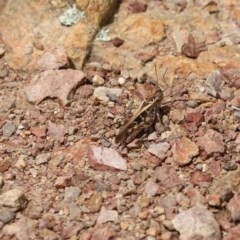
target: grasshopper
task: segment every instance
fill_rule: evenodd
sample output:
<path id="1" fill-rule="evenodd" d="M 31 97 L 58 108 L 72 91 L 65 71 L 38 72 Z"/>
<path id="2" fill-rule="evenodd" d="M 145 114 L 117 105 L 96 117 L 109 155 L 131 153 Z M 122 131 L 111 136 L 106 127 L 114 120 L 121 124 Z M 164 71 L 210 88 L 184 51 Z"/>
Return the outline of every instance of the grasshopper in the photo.
<path id="1" fill-rule="evenodd" d="M 154 80 L 153 84 L 156 85 L 157 89 L 154 93 L 152 97 L 147 100 L 143 100 L 143 101 L 136 111 L 133 114 L 120 129 L 115 139 L 115 142 L 118 143 L 122 142 L 129 143 L 134 140 L 134 139 L 139 133 L 145 129 L 147 129 L 152 126 L 156 119 L 159 108 L 161 105 L 163 98 L 163 94 L 162 90 L 158 84 Z M 154 65 L 155 67 L 155 72 L 157 76 L 157 74 L 156 65 Z"/>

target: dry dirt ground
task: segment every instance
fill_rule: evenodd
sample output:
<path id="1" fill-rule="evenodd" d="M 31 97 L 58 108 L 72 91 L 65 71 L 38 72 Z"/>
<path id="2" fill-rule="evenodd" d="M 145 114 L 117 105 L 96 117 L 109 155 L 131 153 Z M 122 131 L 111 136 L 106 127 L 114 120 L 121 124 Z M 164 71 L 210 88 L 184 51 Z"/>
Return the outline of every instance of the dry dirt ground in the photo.
<path id="1" fill-rule="evenodd" d="M 57 18 L 73 5 L 74 1 L 17 1 L 5 0 L 0 3 L 0 197 L 0 240 L 12 239 L 25 240 L 37 239 L 56 240 L 61 239 L 102 240 L 121 239 L 172 240 L 178 239 L 187 240 L 227 240 L 240 239 L 240 158 L 240 4 L 238 0 L 205 1 L 195 0 L 126 0 L 115 2 L 110 0 L 100 1 L 76 1 L 76 6 L 86 13 L 85 18 L 70 26 L 62 26 Z"/>

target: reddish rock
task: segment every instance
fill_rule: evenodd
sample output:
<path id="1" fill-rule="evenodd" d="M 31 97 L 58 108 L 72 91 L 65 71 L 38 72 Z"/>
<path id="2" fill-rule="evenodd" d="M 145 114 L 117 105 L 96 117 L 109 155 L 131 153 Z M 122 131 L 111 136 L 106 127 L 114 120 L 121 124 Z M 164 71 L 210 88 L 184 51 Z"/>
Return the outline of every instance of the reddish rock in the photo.
<path id="1" fill-rule="evenodd" d="M 207 194 L 206 200 L 207 198 L 208 203 L 210 206 L 219 207 L 221 206 L 221 198 L 219 194 L 213 193 L 208 195 Z"/>
<path id="2" fill-rule="evenodd" d="M 180 179 L 177 174 L 176 170 L 174 169 L 170 166 L 164 166 L 166 165 L 159 167 L 156 168 L 154 175 L 157 179 L 159 181 L 160 185 L 166 188 L 170 188 L 183 184 L 183 180 Z"/>
<path id="3" fill-rule="evenodd" d="M 120 38 L 116 37 L 117 38 L 114 38 L 111 40 L 113 45 L 116 47 L 120 47 L 124 42 L 125 41 Z"/>
<path id="4" fill-rule="evenodd" d="M 37 74 L 31 81 L 30 85 L 25 88 L 26 96 L 28 101 L 32 103 L 36 103 L 38 104 L 42 101 L 47 98 L 57 98 L 61 101 L 62 105 L 66 105 L 69 101 L 70 93 L 79 85 L 83 82 L 85 76 L 83 72 L 78 70 L 66 69 L 68 70 L 50 70 Z"/>
<path id="5" fill-rule="evenodd" d="M 63 227 L 63 237 L 66 239 L 68 239 L 78 234 L 78 232 L 82 230 L 84 228 L 84 224 L 81 222 L 69 222 L 71 223 L 67 223 L 66 226 Z"/>
<path id="6" fill-rule="evenodd" d="M 224 240 L 235 240 L 239 239 L 240 235 L 240 226 L 239 224 L 235 226 L 229 230 L 227 234 L 223 239 Z"/>
<path id="7" fill-rule="evenodd" d="M 60 124 L 56 124 L 51 122 L 50 120 L 48 123 L 48 135 L 52 137 L 57 140 L 61 141 L 64 137 L 66 133 L 66 129 L 64 125 Z"/>
<path id="8" fill-rule="evenodd" d="M 204 185 L 210 185 L 208 184 L 212 181 L 212 177 L 208 174 L 202 173 L 201 171 L 197 171 L 195 172 L 191 175 L 190 180 L 193 184 L 201 186 Z"/>
<path id="9" fill-rule="evenodd" d="M 129 7 L 128 7 L 130 12 L 135 13 L 145 12 L 147 8 L 147 4 L 144 3 L 140 1 L 134 0 L 130 2 Z"/>
<path id="10" fill-rule="evenodd" d="M 209 170 L 212 176 L 218 176 L 220 174 L 221 170 L 221 161 L 217 161 L 213 160 L 209 163 L 208 167 L 209 165 Z"/>
<path id="11" fill-rule="evenodd" d="M 230 211 L 232 220 L 236 222 L 240 220 L 240 195 L 238 194 L 236 194 L 229 202 L 227 205 L 227 209 Z"/>
<path id="12" fill-rule="evenodd" d="M 148 180 L 146 184 L 145 189 L 144 191 L 147 196 L 148 197 L 152 197 L 156 195 L 159 188 L 159 185 L 152 180 L 150 180 L 152 179 Z"/>
<path id="13" fill-rule="evenodd" d="M 225 147 L 223 135 L 214 130 L 210 129 L 203 135 L 204 136 L 198 138 L 198 142 L 197 143 L 199 147 L 203 149 L 206 153 L 208 155 L 210 155 L 214 153 L 224 153 L 225 151 Z"/>
<path id="14" fill-rule="evenodd" d="M 60 176 L 62 177 L 57 177 L 56 182 L 55 180 L 54 186 L 58 189 L 59 189 L 71 186 L 72 182 L 72 177 L 70 176 Z"/>
<path id="15" fill-rule="evenodd" d="M 46 135 L 46 126 L 42 126 L 38 127 L 31 127 L 30 130 L 32 134 L 36 136 L 42 138 L 40 137 L 45 137 Z"/>
<path id="16" fill-rule="evenodd" d="M 193 157 L 199 154 L 199 150 L 197 145 L 189 139 L 185 137 L 182 138 L 174 143 L 172 151 L 173 151 L 173 156 L 176 162 L 177 162 L 179 166 L 183 166 L 189 164 L 192 160 Z"/>
<path id="17" fill-rule="evenodd" d="M 10 160 L 6 159 L 1 159 L 0 157 L 0 173 L 1 173 L 8 170 L 11 166 L 12 164 Z"/>
<path id="18" fill-rule="evenodd" d="M 151 61 L 155 58 L 156 54 L 156 52 L 150 53 L 152 52 L 148 53 L 150 52 L 141 52 L 138 54 L 138 58 L 144 63 L 146 63 Z"/>
<path id="19" fill-rule="evenodd" d="M 115 149 L 100 147 L 96 146 L 92 145 L 94 146 L 90 146 L 88 152 L 88 157 L 90 165 L 94 168 L 100 170 L 121 170 L 125 171 L 127 169 L 126 160 L 120 156 L 121 155 L 114 150 Z"/>
<path id="20" fill-rule="evenodd" d="M 114 238 L 116 234 L 114 230 L 112 228 L 108 227 L 104 227 L 104 228 L 95 229 L 92 234 L 90 240 L 107 240 L 114 239 Z"/>
<path id="21" fill-rule="evenodd" d="M 230 67 L 222 69 L 221 68 L 221 73 L 224 81 L 231 86 L 236 87 L 238 90 L 240 87 L 240 72 L 239 68 L 228 68 Z"/>
<path id="22" fill-rule="evenodd" d="M 48 51 L 41 57 L 37 63 L 39 71 L 43 71 L 57 69 L 58 69 L 61 67 L 67 66 L 68 64 L 68 59 L 67 55 L 66 50 L 64 47 L 60 46 L 52 48 Z"/>
<path id="23" fill-rule="evenodd" d="M 201 112 L 200 110 L 196 109 L 188 109 L 185 114 L 185 120 L 191 122 L 200 123 L 204 120 L 204 116 Z"/>

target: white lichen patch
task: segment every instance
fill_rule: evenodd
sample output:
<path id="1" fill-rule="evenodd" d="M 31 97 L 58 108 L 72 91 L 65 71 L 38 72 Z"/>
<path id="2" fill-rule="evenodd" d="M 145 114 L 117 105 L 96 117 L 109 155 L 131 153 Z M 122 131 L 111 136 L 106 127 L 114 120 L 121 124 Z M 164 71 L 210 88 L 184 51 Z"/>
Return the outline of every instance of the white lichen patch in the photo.
<path id="1" fill-rule="evenodd" d="M 78 10 L 75 4 L 71 7 L 72 8 L 67 9 L 59 18 L 60 23 L 65 26 L 70 26 L 74 25 L 79 22 L 79 21 L 85 17 L 85 12 L 83 11 Z"/>
<path id="2" fill-rule="evenodd" d="M 100 41 L 104 41 L 108 42 L 106 41 L 111 41 L 111 37 L 109 35 L 109 29 L 106 28 L 108 27 L 103 27 L 99 32 L 96 37 L 96 40 Z"/>

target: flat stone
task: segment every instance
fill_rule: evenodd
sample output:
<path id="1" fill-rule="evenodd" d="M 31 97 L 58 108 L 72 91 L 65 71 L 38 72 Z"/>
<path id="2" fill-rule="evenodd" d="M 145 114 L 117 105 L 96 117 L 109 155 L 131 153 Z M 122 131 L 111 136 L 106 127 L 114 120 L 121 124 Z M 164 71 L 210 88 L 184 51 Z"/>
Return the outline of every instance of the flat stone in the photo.
<path id="1" fill-rule="evenodd" d="M 48 133 L 47 135 L 52 137 L 57 140 L 62 141 L 60 140 L 64 139 L 64 135 L 65 136 L 67 131 L 66 130 L 65 126 L 62 124 L 56 124 L 50 121 L 48 121 Z"/>
<path id="2" fill-rule="evenodd" d="M 67 66 L 69 64 L 67 55 L 66 50 L 65 48 L 61 46 L 58 46 L 51 49 L 44 53 L 38 61 L 37 63 L 39 71 L 44 71 L 49 70 L 58 69 L 61 67 Z"/>
<path id="3" fill-rule="evenodd" d="M 15 212 L 26 207 L 28 201 L 26 197 L 22 191 L 17 189 L 13 189 L 6 192 L 1 195 L 0 196 L 0 207 L 6 207 Z"/>
<path id="4" fill-rule="evenodd" d="M 103 102 L 106 103 L 110 100 L 115 102 L 121 94 L 122 93 L 122 89 L 118 88 L 113 88 L 101 87 L 97 87 L 96 89 L 95 87 L 94 94 L 93 92 L 94 97 Z"/>
<path id="5" fill-rule="evenodd" d="M 235 226 L 229 230 L 227 234 L 223 239 L 224 240 L 235 240 L 239 238 L 240 234 L 240 225 L 237 225 Z"/>
<path id="6" fill-rule="evenodd" d="M 72 183 L 72 177 L 70 176 L 60 176 L 59 178 L 58 176 L 55 182 L 54 185 L 57 189 L 66 188 L 64 187 L 69 187 Z"/>
<path id="7" fill-rule="evenodd" d="M 34 76 L 31 80 L 30 85 L 25 88 L 26 97 L 29 102 L 38 104 L 42 101 L 47 98 L 58 98 L 64 106 L 69 103 L 69 99 L 72 92 L 75 88 L 83 82 L 85 76 L 83 72 L 78 70 L 66 69 L 68 70 L 51 70 L 45 71 Z"/>
<path id="8" fill-rule="evenodd" d="M 114 223 L 118 222 L 118 212 L 114 210 L 108 210 L 104 207 L 102 207 L 98 217 L 97 220 L 97 224 L 100 224 L 108 222 L 116 222 Z"/>
<path id="9" fill-rule="evenodd" d="M 187 109 L 186 113 L 185 114 L 185 120 L 191 122 L 197 123 L 201 123 L 204 119 L 204 116 L 199 109 Z"/>
<path id="10" fill-rule="evenodd" d="M 90 212 L 95 213 L 93 212 L 98 212 L 101 208 L 103 200 L 103 198 L 101 194 L 99 193 L 94 193 L 85 203 L 86 206 Z"/>
<path id="11" fill-rule="evenodd" d="M 176 170 L 169 166 L 163 165 L 165 166 L 157 167 L 154 174 L 154 175 L 157 179 L 159 182 L 160 186 L 162 186 L 166 188 L 172 188 L 176 186 L 180 185 L 184 183 L 178 176 Z"/>
<path id="12" fill-rule="evenodd" d="M 214 153 L 224 153 L 225 151 L 225 147 L 223 135 L 214 130 L 210 129 L 203 135 L 204 136 L 198 138 L 198 142 L 197 143 L 199 147 L 203 149 L 206 153 L 208 155 L 210 155 Z"/>
<path id="13" fill-rule="evenodd" d="M 120 156 L 120 154 L 116 152 L 116 150 L 109 148 L 99 147 L 94 145 L 89 147 L 88 156 L 89 162 L 91 166 L 95 169 L 102 170 L 111 170 L 109 169 L 116 170 L 123 170 L 123 171 L 127 170 L 126 160 Z"/>
<path id="14" fill-rule="evenodd" d="M 0 158 L 0 171 L 1 173 L 8 170 L 11 166 L 12 164 L 10 160 L 8 159 L 4 159 Z"/>
<path id="15" fill-rule="evenodd" d="M 0 209 L 0 221 L 4 223 L 5 224 L 6 224 L 12 220 L 14 219 L 16 214 L 8 208 L 3 207 L 1 208 Z"/>
<path id="16" fill-rule="evenodd" d="M 36 157 L 35 162 L 38 166 L 39 165 L 43 164 L 48 163 L 51 158 L 51 154 L 49 153 L 43 153 L 41 154 L 40 154 Z"/>
<path id="17" fill-rule="evenodd" d="M 212 180 L 212 178 L 210 174 L 203 173 L 200 171 L 196 171 L 191 175 L 190 180 L 193 184 L 201 186 L 208 186 L 209 184 Z"/>
<path id="18" fill-rule="evenodd" d="M 180 232 L 180 238 L 181 240 L 201 238 L 202 239 L 220 240 L 221 238 L 221 234 L 220 227 L 218 223 L 215 219 L 213 214 L 204 206 L 200 204 L 197 204 L 197 205 L 189 209 L 178 214 L 173 218 L 172 222 L 175 229 Z"/>
<path id="19" fill-rule="evenodd" d="M 3 136 L 7 137 L 11 137 L 15 132 L 17 129 L 17 127 L 15 123 L 13 122 L 7 122 L 3 125 L 2 129 L 3 133 Z"/>
<path id="20" fill-rule="evenodd" d="M 64 196 L 64 201 L 70 202 L 77 201 L 77 200 L 81 193 L 81 189 L 79 187 L 75 187 L 71 186 L 70 187 L 66 187 L 65 189 Z"/>
<path id="21" fill-rule="evenodd" d="M 59 240 L 60 238 L 60 236 L 56 233 L 53 231 L 46 228 L 45 228 L 41 230 L 40 231 L 40 235 L 43 239 L 54 240 Z"/>
<path id="22" fill-rule="evenodd" d="M 152 197 L 156 195 L 159 188 L 159 185 L 150 179 L 151 180 L 148 180 L 145 186 L 145 191 L 144 189 L 145 194 L 149 197 Z"/>
<path id="23" fill-rule="evenodd" d="M 227 208 L 230 212 L 232 220 L 236 222 L 240 220 L 240 195 L 236 194 L 235 194 L 233 198 L 232 197 L 227 205 Z"/>
<path id="24" fill-rule="evenodd" d="M 114 239 L 114 238 L 116 235 L 115 231 L 111 228 L 109 227 L 106 227 L 102 228 L 98 228 L 94 230 L 91 236 L 91 240 L 109 240 Z M 86 239 L 82 239 L 84 240 L 88 240 L 90 238 L 84 238 Z"/>
<path id="25" fill-rule="evenodd" d="M 46 135 L 46 126 L 41 126 L 39 127 L 31 127 L 30 130 L 32 134 L 40 138 L 43 137 L 47 136 Z"/>
<path id="26" fill-rule="evenodd" d="M 22 171 L 26 168 L 27 164 L 27 163 L 24 158 L 26 157 L 20 156 L 19 157 L 19 158 L 15 164 L 14 163 L 14 167 L 18 169 L 20 171 Z"/>
<path id="27" fill-rule="evenodd" d="M 184 166 L 188 164 L 192 161 L 193 157 L 197 156 L 199 153 L 199 149 L 197 145 L 192 141 L 189 139 L 185 137 L 184 137 L 179 140 L 178 140 L 174 143 L 172 151 L 173 151 L 173 156 L 175 160 L 178 164 L 180 166 Z"/>
<path id="28" fill-rule="evenodd" d="M 166 158 L 166 154 L 170 147 L 170 144 L 166 142 L 163 142 L 159 143 L 152 143 L 149 145 L 148 152 L 149 152 L 159 158 L 162 159 Z"/>

